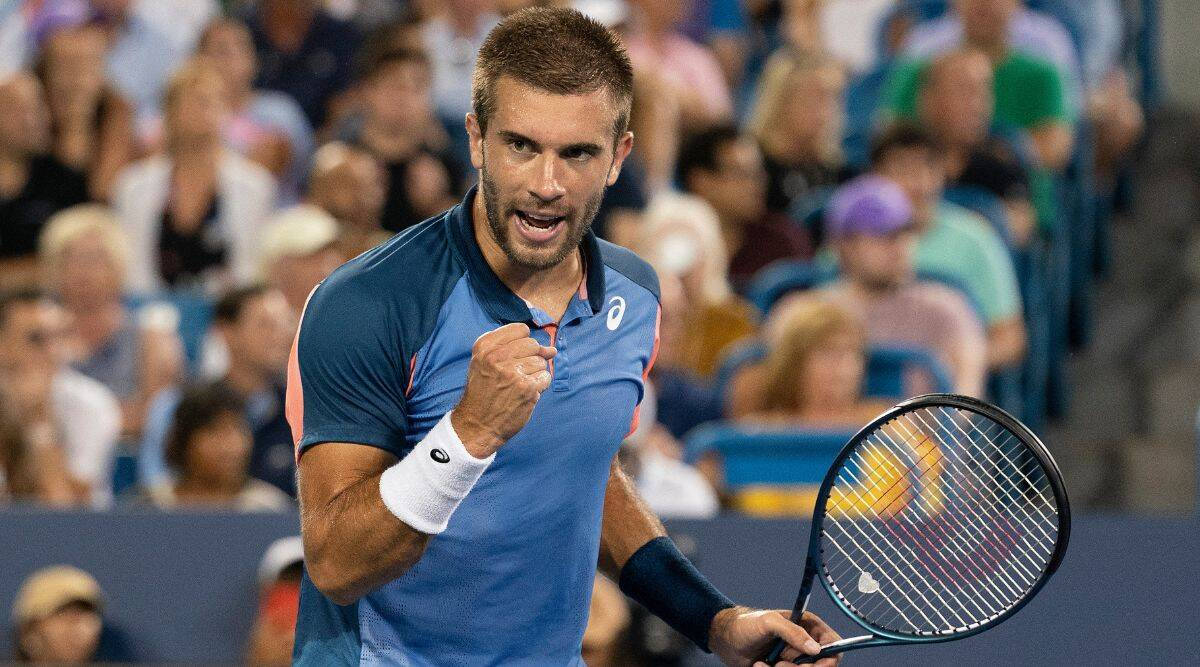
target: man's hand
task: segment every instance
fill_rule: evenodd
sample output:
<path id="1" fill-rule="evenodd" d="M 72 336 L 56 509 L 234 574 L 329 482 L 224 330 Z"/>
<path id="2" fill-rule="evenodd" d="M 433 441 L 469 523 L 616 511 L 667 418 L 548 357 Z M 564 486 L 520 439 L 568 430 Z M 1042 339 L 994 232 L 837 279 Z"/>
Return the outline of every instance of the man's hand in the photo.
<path id="1" fill-rule="evenodd" d="M 556 355 L 556 348 L 543 346 L 529 336 L 529 327 L 522 323 L 511 323 L 484 334 L 474 342 L 465 389 L 459 403 L 451 413 L 451 424 L 467 451 L 478 458 L 487 458 L 518 432 L 528 421 L 541 394 L 550 385 L 551 376 L 546 363 Z"/>
<path id="2" fill-rule="evenodd" d="M 812 612 L 805 612 L 798 626 L 790 621 L 789 612 L 782 610 L 753 610 L 743 607 L 733 607 L 721 611 L 714 617 L 710 632 L 709 648 L 727 665 L 741 667 L 753 664 L 757 667 L 763 667 L 766 663 L 753 661 L 757 660 L 772 647 L 778 638 L 784 639 L 790 647 L 783 652 L 775 666 L 789 667 L 794 664 L 786 661 L 802 655 L 816 655 L 822 646 L 838 640 L 840 636 Z M 824 658 L 814 664 L 818 667 L 835 667 L 840 660 L 840 654 Z"/>

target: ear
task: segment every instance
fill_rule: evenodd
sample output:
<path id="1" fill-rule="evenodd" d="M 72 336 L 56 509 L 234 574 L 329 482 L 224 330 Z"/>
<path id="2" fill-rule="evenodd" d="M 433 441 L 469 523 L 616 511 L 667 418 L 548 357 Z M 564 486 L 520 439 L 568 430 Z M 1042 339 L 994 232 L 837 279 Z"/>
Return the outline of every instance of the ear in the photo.
<path id="1" fill-rule="evenodd" d="M 624 161 L 628 156 L 632 150 L 634 137 L 633 132 L 627 131 L 617 140 L 614 152 L 614 158 L 609 170 L 606 180 L 606 185 L 611 186 L 615 183 L 619 176 L 620 171 Z"/>
<path id="2" fill-rule="evenodd" d="M 484 161 L 483 154 L 483 133 L 479 125 L 476 115 L 472 112 L 467 114 L 465 118 L 465 125 L 469 140 L 469 145 L 471 161 L 474 168 L 478 170 L 483 168 Z"/>

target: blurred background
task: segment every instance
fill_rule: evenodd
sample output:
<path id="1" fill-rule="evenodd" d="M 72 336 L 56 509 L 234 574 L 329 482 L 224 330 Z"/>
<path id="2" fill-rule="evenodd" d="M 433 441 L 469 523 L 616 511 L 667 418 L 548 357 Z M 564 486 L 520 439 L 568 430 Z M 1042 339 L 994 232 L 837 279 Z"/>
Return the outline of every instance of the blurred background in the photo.
<path id="1" fill-rule="evenodd" d="M 300 567 L 292 440 L 282 409 L 286 359 L 308 291 L 341 263 L 458 202 L 474 181 L 463 128 L 476 49 L 501 17 L 530 5 L 571 4 L 619 33 L 635 65 L 634 152 L 593 223 L 599 236 L 632 249 L 656 267 L 662 284 L 662 342 L 639 428 L 622 448 L 621 461 L 698 565 L 738 601 L 786 607 L 799 573 L 816 484 L 848 435 L 887 406 L 914 394 L 946 390 L 987 398 L 1037 430 L 1061 465 L 1080 524 L 1067 568 L 1028 613 L 968 646 L 881 654 L 893 663 L 1046 662 L 1110 645 L 1136 598 L 1146 628 L 1180 622 L 1198 585 L 1185 575 L 1167 601 L 1151 595 L 1166 569 L 1196 564 L 1197 418 L 1200 396 L 1200 3 L 1176 0 L 0 0 L 0 600 L 12 614 L 0 639 L 0 661 L 287 664 L 294 629 Z M 583 653 L 589 664 L 695 664 L 700 654 L 598 577 Z M 1161 664 L 1187 664 L 1198 651 L 1193 633 L 1167 638 L 1148 633 L 1139 656 Z M 1063 641 L 1013 649 L 1015 638 L 1050 627 Z M 1106 607 L 1110 616 L 1080 620 L 1081 610 Z"/>

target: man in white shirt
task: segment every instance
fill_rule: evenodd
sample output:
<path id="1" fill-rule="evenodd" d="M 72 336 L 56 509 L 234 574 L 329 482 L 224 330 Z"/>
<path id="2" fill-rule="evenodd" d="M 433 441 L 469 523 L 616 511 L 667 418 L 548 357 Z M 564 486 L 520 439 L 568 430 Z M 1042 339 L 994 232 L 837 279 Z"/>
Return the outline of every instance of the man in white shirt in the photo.
<path id="1" fill-rule="evenodd" d="M 60 308 L 33 290 L 0 294 L 0 405 L 21 428 L 28 447 L 59 447 L 65 461 L 70 483 L 78 503 L 99 507 L 107 506 L 112 499 L 111 478 L 114 448 L 121 429 L 121 415 L 118 400 L 103 385 L 67 367 L 63 348 L 67 327 L 66 316 Z"/>

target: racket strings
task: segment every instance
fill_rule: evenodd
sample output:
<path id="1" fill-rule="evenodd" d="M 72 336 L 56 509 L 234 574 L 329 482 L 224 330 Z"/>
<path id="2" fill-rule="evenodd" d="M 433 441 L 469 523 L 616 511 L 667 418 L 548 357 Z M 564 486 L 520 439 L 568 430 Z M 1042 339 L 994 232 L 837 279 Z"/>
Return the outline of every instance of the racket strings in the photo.
<path id="1" fill-rule="evenodd" d="M 1025 597 L 1040 579 L 1053 554 L 1058 538 L 1058 511 L 1050 481 L 1037 458 L 1021 439 L 997 422 L 972 412 L 925 407 L 897 416 L 866 437 L 844 461 L 828 497 L 823 524 L 822 547 L 825 576 L 831 590 L 856 615 L 878 628 L 910 635 L 936 635 L 966 631 L 999 617 Z"/>

